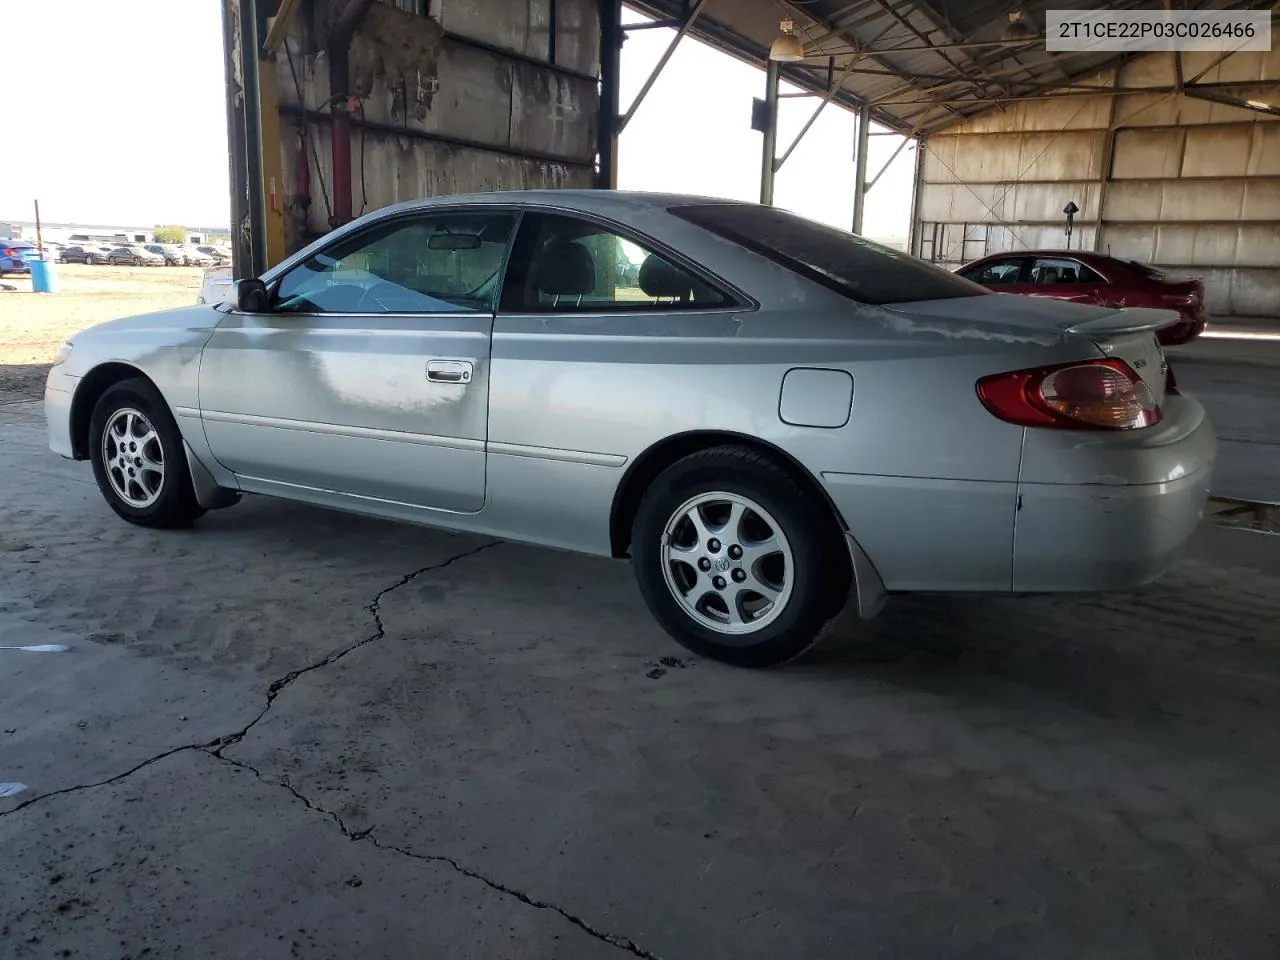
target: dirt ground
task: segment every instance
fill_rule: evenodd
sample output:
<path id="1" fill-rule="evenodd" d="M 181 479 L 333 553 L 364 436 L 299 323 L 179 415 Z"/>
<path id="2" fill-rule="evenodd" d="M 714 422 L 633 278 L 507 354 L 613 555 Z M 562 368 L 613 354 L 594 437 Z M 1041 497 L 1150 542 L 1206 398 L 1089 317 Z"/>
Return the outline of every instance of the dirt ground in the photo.
<path id="1" fill-rule="evenodd" d="M 55 349 L 77 330 L 123 316 L 195 304 L 204 271 L 197 267 L 134 268 L 67 264 L 56 267 L 61 290 L 54 294 L 32 294 L 30 278 L 9 275 L 0 279 L 0 400 L 5 394 L 36 396 L 42 392 L 45 372 Z"/>

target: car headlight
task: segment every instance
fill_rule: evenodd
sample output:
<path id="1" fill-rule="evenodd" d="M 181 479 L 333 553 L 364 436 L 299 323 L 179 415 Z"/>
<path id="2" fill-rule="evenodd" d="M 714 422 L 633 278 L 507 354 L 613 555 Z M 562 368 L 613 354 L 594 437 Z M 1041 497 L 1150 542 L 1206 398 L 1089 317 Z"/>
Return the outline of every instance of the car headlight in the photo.
<path id="1" fill-rule="evenodd" d="M 54 366 L 64 363 L 70 357 L 73 347 L 72 343 L 68 341 L 59 346 L 55 352 L 53 362 Z"/>

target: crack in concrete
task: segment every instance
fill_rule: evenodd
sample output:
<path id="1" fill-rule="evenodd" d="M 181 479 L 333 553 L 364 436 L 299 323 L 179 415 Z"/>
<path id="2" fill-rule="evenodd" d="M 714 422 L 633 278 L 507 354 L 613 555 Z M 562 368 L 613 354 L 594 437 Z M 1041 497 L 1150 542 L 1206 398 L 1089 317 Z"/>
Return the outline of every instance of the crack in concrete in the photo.
<path id="1" fill-rule="evenodd" d="M 314 802 L 285 777 L 274 779 L 267 777 L 251 764 L 213 751 L 208 752 L 219 760 L 247 771 L 264 784 L 285 789 L 311 811 L 332 820 L 347 839 L 356 842 L 368 841 L 377 849 L 422 862 L 445 864 L 459 874 L 478 881 L 496 891 L 537 909 L 550 910 L 596 939 L 646 960 L 661 960 L 658 956 L 641 947 L 628 937 L 600 930 L 582 918 L 555 904 L 534 897 L 477 871 L 465 867 L 454 858 L 442 855 L 418 853 L 408 849 L 379 839 L 373 832 L 375 827 L 371 826 L 364 830 L 354 830 L 346 824 L 341 815 Z"/>
<path id="2" fill-rule="evenodd" d="M 240 730 L 207 742 L 177 746 L 147 759 L 124 772 L 98 782 L 76 785 L 36 796 L 1 814 L 7 816 L 49 798 L 119 783 L 148 766 L 182 752 L 200 751 L 222 762 L 248 771 L 264 784 L 284 788 L 308 809 L 332 820 L 351 842 L 368 841 L 378 849 L 423 862 L 445 864 L 459 874 L 478 881 L 496 891 L 537 909 L 552 911 L 594 938 L 645 960 L 661 960 L 656 955 L 642 948 L 629 938 L 598 929 L 584 919 L 555 904 L 535 898 L 501 882 L 464 866 L 452 857 L 418 853 L 383 841 L 373 835 L 374 826 L 362 831 L 351 829 L 340 815 L 317 804 L 290 783 L 287 778 L 271 779 L 247 762 L 227 756 L 224 750 L 243 741 L 248 734 L 268 713 L 277 697 L 301 676 L 338 662 L 359 648 L 386 637 L 386 626 L 381 613 L 381 603 L 386 596 L 428 573 L 440 570 L 499 545 L 502 541 L 491 541 L 405 575 L 391 585 L 380 590 L 366 607 L 374 619 L 376 631 L 354 643 L 272 682 L 267 689 L 267 701 L 262 710 Z"/>
<path id="3" fill-rule="evenodd" d="M 365 608 L 373 615 L 376 628 L 374 633 L 309 665 L 294 671 L 272 682 L 268 687 L 267 701 L 263 708 L 251 721 L 238 731 L 211 741 L 176 746 L 142 761 L 122 773 L 100 781 L 70 786 L 31 797 L 9 810 L 0 812 L 0 817 L 11 815 L 42 801 L 55 797 L 118 783 L 150 765 L 180 752 L 200 750 L 221 758 L 220 751 L 233 744 L 241 742 L 252 728 L 266 716 L 278 695 L 302 675 L 335 663 L 362 646 L 385 637 L 386 629 L 381 614 L 380 606 L 384 597 L 427 573 L 443 569 L 498 545 L 502 541 L 491 541 L 477 547 L 454 555 L 442 561 L 428 565 L 403 576 L 393 584 L 380 590 Z"/>
<path id="4" fill-rule="evenodd" d="M 212 755 L 222 757 L 221 751 L 242 741 L 253 728 L 266 716 L 277 697 L 294 682 L 303 675 L 334 664 L 365 645 L 385 638 L 386 630 L 380 609 L 383 598 L 428 573 L 444 569 L 460 561 L 474 556 L 493 547 L 500 545 L 501 541 L 491 541 L 474 548 L 452 556 L 443 561 L 426 566 L 403 576 L 393 584 L 380 590 L 365 608 L 374 618 L 375 631 L 368 636 L 311 664 L 293 671 L 274 681 L 268 687 L 266 704 L 260 713 L 242 729 L 209 744 L 198 745 L 199 749 L 211 748 Z"/>

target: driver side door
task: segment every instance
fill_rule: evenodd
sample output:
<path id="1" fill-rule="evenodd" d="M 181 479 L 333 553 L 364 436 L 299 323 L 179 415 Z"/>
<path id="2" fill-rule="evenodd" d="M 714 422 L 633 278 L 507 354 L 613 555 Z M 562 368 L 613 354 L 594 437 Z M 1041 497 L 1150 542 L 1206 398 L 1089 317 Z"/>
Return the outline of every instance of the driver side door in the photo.
<path id="1" fill-rule="evenodd" d="M 236 474 L 242 489 L 390 515 L 409 507 L 465 513 L 478 512 L 484 506 L 491 331 L 496 297 L 518 217 L 513 211 L 490 208 L 422 212 L 390 218 L 343 237 L 287 270 L 271 287 L 271 310 L 259 314 L 228 311 L 204 349 L 200 372 L 200 409 L 211 450 L 218 461 Z"/>

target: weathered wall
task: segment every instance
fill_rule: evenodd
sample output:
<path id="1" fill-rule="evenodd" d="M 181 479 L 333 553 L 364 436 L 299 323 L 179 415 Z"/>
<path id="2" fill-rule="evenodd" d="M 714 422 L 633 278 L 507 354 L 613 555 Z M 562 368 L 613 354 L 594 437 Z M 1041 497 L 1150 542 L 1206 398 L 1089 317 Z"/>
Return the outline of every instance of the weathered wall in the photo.
<path id="1" fill-rule="evenodd" d="M 1280 315 L 1280 125 L 1268 114 L 1168 92 L 1088 96 L 1062 91 L 1050 98 L 1024 101 L 984 114 L 930 137 L 926 145 L 915 253 L 950 268 L 988 252 L 1065 246 L 1063 207 L 1071 200 L 1080 208 L 1070 246 L 1141 260 L 1205 280 L 1210 310 L 1217 315 Z M 1236 53 L 1214 67 L 1220 53 L 1182 53 L 1181 72 L 1187 82 L 1207 69 L 1198 82 L 1253 84 L 1222 93 L 1280 103 L 1280 43 L 1270 52 Z M 1121 68 L 1078 81 L 1125 88 L 1172 88 L 1177 80 L 1174 54 L 1163 53 L 1137 58 Z"/>
<path id="2" fill-rule="evenodd" d="M 415 197 L 515 188 L 591 187 L 593 179 L 598 103 L 599 24 L 596 0 L 434 0 L 407 11 L 387 2 L 375 2 L 351 45 L 350 68 L 356 107 L 352 114 L 352 210 L 356 214 Z M 328 64 L 322 48 L 330 20 L 346 0 L 314 0 L 291 27 L 288 48 L 276 54 L 285 175 L 284 195 L 291 214 L 291 249 L 328 228 L 334 186 L 331 165 Z M 297 162 L 305 128 L 308 147 L 312 201 L 308 210 L 296 202 Z M 549 22 L 553 5 L 557 23 Z"/>

